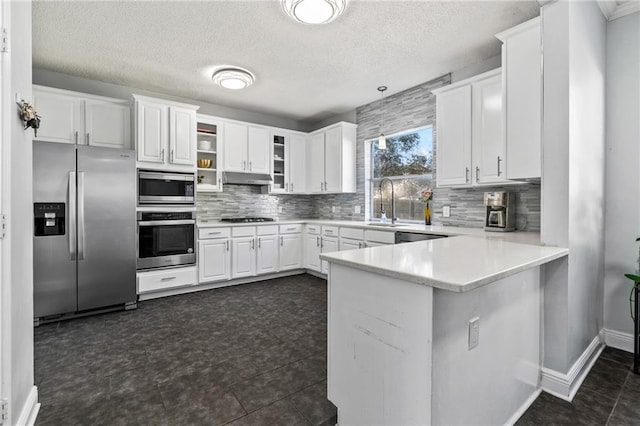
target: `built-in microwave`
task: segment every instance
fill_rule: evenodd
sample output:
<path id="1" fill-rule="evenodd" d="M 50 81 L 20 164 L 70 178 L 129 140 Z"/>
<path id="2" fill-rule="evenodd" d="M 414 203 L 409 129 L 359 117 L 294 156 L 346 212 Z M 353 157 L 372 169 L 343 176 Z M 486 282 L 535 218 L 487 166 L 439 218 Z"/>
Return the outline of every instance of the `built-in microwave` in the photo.
<path id="1" fill-rule="evenodd" d="M 184 173 L 153 171 L 138 170 L 138 205 L 165 205 L 169 204 L 192 205 L 195 203 L 195 177 L 193 173 Z"/>
<path id="2" fill-rule="evenodd" d="M 196 241 L 195 230 L 196 223 L 195 212 L 189 211 L 160 212 L 152 211 L 138 211 L 137 216 L 137 270 L 174 266 L 191 265 L 196 264 L 196 252 L 195 245 Z"/>

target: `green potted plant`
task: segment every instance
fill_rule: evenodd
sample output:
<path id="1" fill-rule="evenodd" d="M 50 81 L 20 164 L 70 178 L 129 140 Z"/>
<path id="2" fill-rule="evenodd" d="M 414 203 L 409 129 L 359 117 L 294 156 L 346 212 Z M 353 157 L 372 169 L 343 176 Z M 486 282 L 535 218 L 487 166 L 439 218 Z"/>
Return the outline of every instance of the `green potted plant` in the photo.
<path id="1" fill-rule="evenodd" d="M 640 357 L 638 341 L 639 327 L 638 321 L 639 305 L 638 299 L 640 295 L 640 275 L 629 273 L 625 274 L 626 277 L 634 282 L 629 298 L 631 315 L 634 322 L 634 357 L 633 372 L 636 374 L 640 374 Z M 640 274 L 640 248 L 639 246 L 638 271 Z M 640 242 L 640 237 L 636 238 L 636 242 Z"/>

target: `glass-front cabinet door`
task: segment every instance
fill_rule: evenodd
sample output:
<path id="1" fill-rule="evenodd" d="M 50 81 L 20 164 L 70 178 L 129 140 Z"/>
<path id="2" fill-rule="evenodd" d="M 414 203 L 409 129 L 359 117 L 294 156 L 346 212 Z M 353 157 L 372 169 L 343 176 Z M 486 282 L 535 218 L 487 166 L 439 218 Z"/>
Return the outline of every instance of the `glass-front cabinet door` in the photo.
<path id="1" fill-rule="evenodd" d="M 287 144 L 290 136 L 284 132 L 278 131 L 272 131 L 271 136 L 273 169 L 273 182 L 271 186 L 271 193 L 284 193 L 289 192 L 288 171 L 288 148 Z"/>
<path id="2" fill-rule="evenodd" d="M 219 119 L 214 117 L 203 115 L 197 115 L 197 183 L 196 187 L 198 192 L 218 192 L 222 191 L 222 175 L 223 143 L 223 122 Z"/>

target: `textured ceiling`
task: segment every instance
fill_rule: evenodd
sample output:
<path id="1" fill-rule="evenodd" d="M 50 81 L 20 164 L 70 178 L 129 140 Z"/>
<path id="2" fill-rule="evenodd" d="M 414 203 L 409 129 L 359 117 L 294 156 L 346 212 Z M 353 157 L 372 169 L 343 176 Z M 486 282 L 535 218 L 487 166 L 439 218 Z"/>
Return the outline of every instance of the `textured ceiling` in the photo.
<path id="1" fill-rule="evenodd" d="M 247 110 L 268 113 L 309 123 L 317 122 L 379 99 L 378 86 L 388 85 L 387 96 L 442 75 L 499 54 L 500 45 L 494 34 L 539 15 L 539 7 L 536 1 L 407 1 L 350 1 L 343 16 L 327 26 L 309 26 L 296 23 L 285 15 L 278 1 L 200 1 L 199 2 L 171 1 L 108 1 L 35 1 L 33 5 L 33 66 L 95 80 L 124 85 Z M 239 92 L 222 89 L 212 84 L 210 69 L 219 64 L 239 65 L 254 72 L 257 82 L 248 89 Z"/>

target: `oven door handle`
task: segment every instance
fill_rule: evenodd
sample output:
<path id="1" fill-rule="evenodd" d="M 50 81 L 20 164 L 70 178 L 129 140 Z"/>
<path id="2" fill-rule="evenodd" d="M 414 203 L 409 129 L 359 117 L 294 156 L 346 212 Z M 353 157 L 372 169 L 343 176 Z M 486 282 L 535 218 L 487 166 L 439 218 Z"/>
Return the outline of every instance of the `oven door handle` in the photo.
<path id="1" fill-rule="evenodd" d="M 156 226 L 161 225 L 159 226 L 166 225 L 195 225 L 196 221 L 194 220 L 162 220 L 158 221 L 138 221 L 138 226 Z"/>

